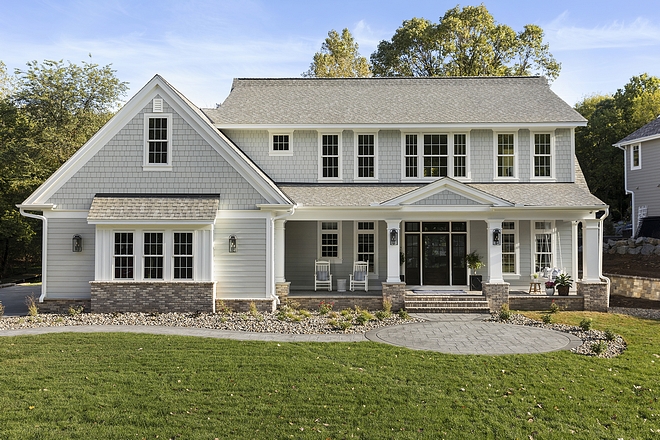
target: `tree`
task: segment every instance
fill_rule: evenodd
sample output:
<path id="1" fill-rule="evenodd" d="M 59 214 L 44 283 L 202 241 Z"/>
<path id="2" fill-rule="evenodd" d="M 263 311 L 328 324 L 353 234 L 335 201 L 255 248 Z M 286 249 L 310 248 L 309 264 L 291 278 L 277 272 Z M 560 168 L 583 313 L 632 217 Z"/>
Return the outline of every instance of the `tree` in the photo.
<path id="1" fill-rule="evenodd" d="M 6 66 L 1 60 L 0 63 L 0 99 L 4 99 L 8 97 L 12 93 L 14 85 L 14 79 L 9 75 L 7 71 Z"/>
<path id="2" fill-rule="evenodd" d="M 335 30 L 331 30 L 321 47 L 321 51 L 316 53 L 308 71 L 302 74 L 305 77 L 367 77 L 371 75 L 369 64 L 366 58 L 361 56 L 358 51 L 358 45 L 354 40 L 349 30 L 345 28 L 340 36 Z"/>
<path id="3" fill-rule="evenodd" d="M 559 76 L 560 66 L 550 53 L 548 44 L 543 42 L 543 30 L 535 25 L 526 25 L 523 31 L 517 33 L 510 27 L 496 22 L 483 4 L 479 6 L 456 7 L 447 11 L 437 24 L 422 18 L 415 18 L 404 21 L 390 41 L 381 41 L 371 58 L 374 75 L 381 76 L 494 76 L 544 74 L 552 80 Z"/>

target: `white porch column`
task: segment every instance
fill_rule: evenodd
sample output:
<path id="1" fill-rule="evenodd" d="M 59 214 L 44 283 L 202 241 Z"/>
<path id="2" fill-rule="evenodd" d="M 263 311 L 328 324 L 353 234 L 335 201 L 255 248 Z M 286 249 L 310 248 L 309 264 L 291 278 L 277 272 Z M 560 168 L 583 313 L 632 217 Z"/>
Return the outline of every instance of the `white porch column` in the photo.
<path id="1" fill-rule="evenodd" d="M 583 274 L 582 281 L 587 282 L 600 282 L 600 263 L 601 241 L 600 237 L 601 231 L 600 224 L 601 220 L 595 219 L 587 219 L 583 221 Z"/>
<path id="2" fill-rule="evenodd" d="M 487 260 L 488 274 L 488 283 L 504 283 L 502 272 L 502 250 L 501 239 L 502 223 L 503 219 L 490 219 L 486 221 L 488 230 L 487 236 L 488 262 Z M 494 244 L 493 239 L 493 234 L 495 230 L 500 230 L 500 239 L 499 244 Z"/>
<path id="3" fill-rule="evenodd" d="M 571 257 L 572 255 L 571 262 L 572 260 L 571 274 L 574 280 L 577 281 L 579 273 L 578 256 L 578 231 L 579 221 L 572 221 L 571 238 Z"/>
<path id="4" fill-rule="evenodd" d="M 281 283 L 286 281 L 285 276 L 285 226 L 286 220 L 274 220 L 274 267 L 275 283 Z"/>
<path id="5" fill-rule="evenodd" d="M 387 226 L 387 276 L 386 283 L 397 283 L 401 282 L 400 275 L 400 248 L 399 244 L 401 239 L 400 228 L 401 220 L 386 220 Z M 392 243 L 391 237 L 392 239 L 393 230 L 396 234 L 396 243 Z"/>

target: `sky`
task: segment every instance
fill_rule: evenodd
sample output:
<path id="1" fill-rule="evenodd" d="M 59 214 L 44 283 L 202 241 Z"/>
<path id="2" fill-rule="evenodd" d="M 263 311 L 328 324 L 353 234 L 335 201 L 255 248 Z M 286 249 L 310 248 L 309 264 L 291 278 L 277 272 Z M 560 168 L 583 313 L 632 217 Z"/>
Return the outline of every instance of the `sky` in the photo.
<path id="1" fill-rule="evenodd" d="M 213 107 L 229 94 L 233 78 L 262 77 L 298 77 L 307 69 L 330 30 L 348 28 L 359 45 L 360 54 L 369 58 L 381 40 L 389 40 L 404 20 L 419 16 L 435 22 L 449 9 L 459 4 L 455 1 L 317 0 L 172 0 L 151 1 L 129 0 L 0 0 L 0 59 L 10 71 L 25 69 L 27 61 L 62 60 L 78 64 L 87 60 L 102 66 L 111 64 L 118 78 L 129 83 L 128 99 L 158 73 L 199 107 Z M 527 23 L 542 27 L 551 52 L 562 67 L 559 78 L 552 83 L 553 91 L 571 105 L 593 94 L 611 94 L 626 84 L 632 76 L 646 73 L 660 77 L 660 10 L 656 0 L 551 0 L 484 0 L 484 4 L 497 21 L 520 32 Z M 462 2 L 460 6 L 477 5 L 481 2 Z"/>

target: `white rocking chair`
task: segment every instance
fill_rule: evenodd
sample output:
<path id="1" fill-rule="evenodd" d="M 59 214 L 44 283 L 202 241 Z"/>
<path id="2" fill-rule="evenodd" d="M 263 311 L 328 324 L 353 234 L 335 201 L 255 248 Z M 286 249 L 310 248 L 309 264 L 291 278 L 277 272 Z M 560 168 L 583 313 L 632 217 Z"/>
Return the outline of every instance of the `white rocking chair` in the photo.
<path id="1" fill-rule="evenodd" d="M 330 272 L 330 261 L 315 261 L 314 287 L 316 292 L 318 287 L 327 287 L 328 292 L 332 290 L 332 275 Z"/>
<path id="2" fill-rule="evenodd" d="M 353 273 L 349 275 L 350 281 L 350 290 L 354 291 L 356 286 L 363 286 L 365 291 L 368 291 L 368 268 L 369 264 L 368 261 L 354 261 Z"/>

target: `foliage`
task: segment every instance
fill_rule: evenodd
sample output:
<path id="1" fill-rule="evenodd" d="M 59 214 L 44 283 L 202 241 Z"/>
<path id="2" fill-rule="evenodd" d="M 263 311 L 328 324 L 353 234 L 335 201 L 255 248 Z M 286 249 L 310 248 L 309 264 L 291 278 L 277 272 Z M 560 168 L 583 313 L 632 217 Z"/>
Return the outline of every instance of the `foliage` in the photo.
<path id="1" fill-rule="evenodd" d="M 260 314 L 254 301 L 251 301 L 249 304 L 249 312 L 251 316 L 255 317 L 260 316 Z"/>
<path id="2" fill-rule="evenodd" d="M 499 312 L 499 318 L 503 321 L 508 321 L 511 317 L 511 313 L 508 302 L 506 303 L 501 306 L 501 308 Z"/>
<path id="3" fill-rule="evenodd" d="M 358 312 L 358 316 L 355 319 L 358 324 L 363 325 L 372 320 L 376 318 L 373 314 L 366 310 L 362 310 Z"/>
<path id="4" fill-rule="evenodd" d="M 590 330 L 593 323 L 593 319 L 591 318 L 585 318 L 580 321 L 579 326 L 582 330 L 587 331 L 589 331 Z"/>
<path id="5" fill-rule="evenodd" d="M 567 274 L 561 273 L 555 279 L 555 286 L 558 287 L 571 287 L 573 283 L 571 276 Z"/>
<path id="6" fill-rule="evenodd" d="M 410 317 L 409 313 L 403 308 L 398 311 L 398 316 L 402 319 L 406 320 L 410 319 Z"/>
<path id="7" fill-rule="evenodd" d="M 543 74 L 552 80 L 557 78 L 561 66 L 550 53 L 548 44 L 543 41 L 543 30 L 535 25 L 525 25 L 523 31 L 517 33 L 510 27 L 496 22 L 485 6 L 482 4 L 478 6 L 455 7 L 447 11 L 437 24 L 423 18 L 406 19 L 390 41 L 385 40 L 380 42 L 376 51 L 371 56 L 372 68 L 375 76 L 498 76 Z"/>
<path id="8" fill-rule="evenodd" d="M 476 250 L 467 254 L 465 258 L 466 258 L 466 263 L 468 267 L 472 270 L 476 270 L 481 269 L 484 265 L 484 264 Z"/>
<path id="9" fill-rule="evenodd" d="M 383 302 L 383 311 L 389 314 L 391 314 L 392 306 L 393 305 L 391 300 L 387 299 L 384 299 Z"/>
<path id="10" fill-rule="evenodd" d="M 617 336 L 615 332 L 610 329 L 607 329 L 605 331 L 604 330 L 605 336 L 608 341 L 612 341 L 616 339 Z"/>
<path id="11" fill-rule="evenodd" d="M 37 301 L 34 295 L 30 295 L 30 296 L 25 298 L 25 304 L 27 305 L 28 309 L 28 315 L 32 317 L 34 317 L 38 315 L 38 310 Z"/>
<path id="12" fill-rule="evenodd" d="M 2 318 L 4 314 L 5 308 L 2 303 L 1 301 L 0 304 L 0 318 Z"/>
<path id="13" fill-rule="evenodd" d="M 552 322 L 552 315 L 548 313 L 549 314 L 543 314 L 542 317 L 542 322 L 545 324 L 551 324 Z"/>
<path id="14" fill-rule="evenodd" d="M 558 304 L 553 300 L 550 306 L 550 313 L 558 313 L 560 310 L 560 308 Z"/>
<path id="15" fill-rule="evenodd" d="M 328 32 L 328 36 L 322 45 L 321 51 L 316 53 L 308 71 L 302 74 L 306 77 L 317 77 L 321 78 L 336 77 L 367 77 L 371 75 L 369 64 L 366 58 L 361 56 L 358 51 L 358 45 L 355 41 L 349 30 L 345 28 L 340 36 L 336 30 L 332 30 Z"/>
<path id="16" fill-rule="evenodd" d="M 597 355 L 602 353 L 606 351 L 608 347 L 608 346 L 607 342 L 601 340 L 591 345 L 591 350 Z"/>
<path id="17" fill-rule="evenodd" d="M 322 301 L 319 305 L 319 309 L 318 310 L 320 315 L 324 315 L 327 314 L 332 311 L 332 309 L 334 305 L 334 303 L 330 302 Z"/>
<path id="18" fill-rule="evenodd" d="M 78 316 L 82 314 L 84 310 L 84 306 L 80 305 L 82 306 L 77 307 L 71 306 L 68 308 L 68 314 L 73 317 Z"/>

